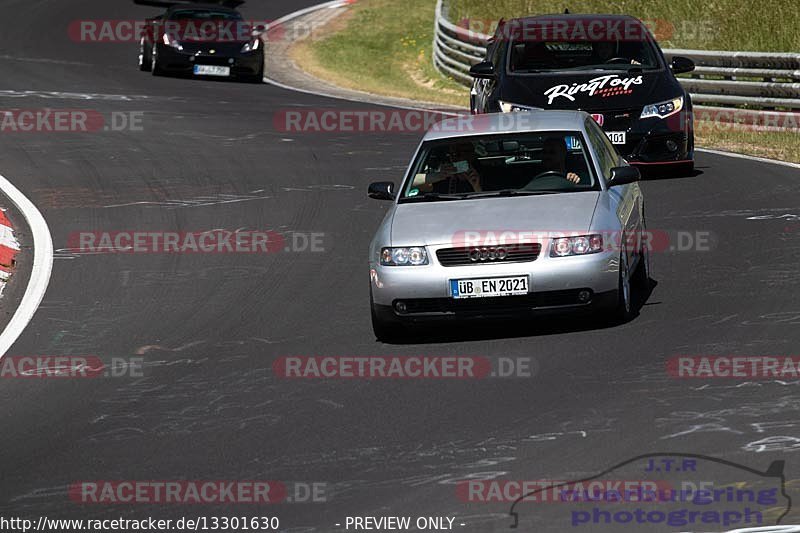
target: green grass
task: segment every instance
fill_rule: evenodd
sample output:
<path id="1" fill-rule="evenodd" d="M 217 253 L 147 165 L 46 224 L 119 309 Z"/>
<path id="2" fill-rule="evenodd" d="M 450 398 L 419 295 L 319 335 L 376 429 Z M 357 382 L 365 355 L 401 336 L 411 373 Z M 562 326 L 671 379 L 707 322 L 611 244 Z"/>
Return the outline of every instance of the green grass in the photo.
<path id="1" fill-rule="evenodd" d="M 774 0 L 767 3 L 742 0 L 713 0 L 705 2 L 694 0 L 673 0 L 667 1 L 639 0 L 519 0 L 450 0 L 450 20 L 474 20 L 476 31 L 478 25 L 489 26 L 489 22 L 501 18 L 563 12 L 566 7 L 573 13 L 594 13 L 629 14 L 646 21 L 663 21 L 655 26 L 662 47 L 714 50 L 734 50 L 780 52 L 800 52 L 800 8 L 797 0 Z"/>
<path id="2" fill-rule="evenodd" d="M 294 56 L 302 58 L 301 64 L 311 72 L 347 87 L 401 97 L 467 106 L 470 99 L 464 87 L 449 79 L 441 76 L 433 67 L 431 58 L 433 35 L 434 2 L 430 0 L 367 0 L 359 2 L 352 7 L 346 23 L 346 30 L 302 43 Z"/>
<path id="3" fill-rule="evenodd" d="M 699 121 L 695 125 L 696 144 L 700 147 L 710 148 L 792 162 L 800 163 L 800 133 L 788 131 L 751 131 L 740 128 L 733 129 L 731 126 L 715 124 Z"/>

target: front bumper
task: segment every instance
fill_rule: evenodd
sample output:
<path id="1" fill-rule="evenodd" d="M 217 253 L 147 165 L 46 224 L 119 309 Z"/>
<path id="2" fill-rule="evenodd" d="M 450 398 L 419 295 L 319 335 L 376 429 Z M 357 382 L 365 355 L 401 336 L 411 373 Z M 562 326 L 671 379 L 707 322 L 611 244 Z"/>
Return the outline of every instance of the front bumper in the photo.
<path id="1" fill-rule="evenodd" d="M 157 43 L 157 53 L 159 66 L 161 70 L 178 74 L 192 75 L 195 64 L 218 66 L 226 66 L 231 68 L 231 77 L 253 77 L 262 72 L 263 54 L 261 49 L 251 52 L 235 52 L 231 50 L 219 51 L 212 54 L 207 50 L 193 50 L 188 47 L 182 51 L 163 44 Z"/>
<path id="2" fill-rule="evenodd" d="M 575 257 L 552 258 L 543 250 L 537 260 L 529 262 L 486 264 L 450 267 L 445 267 L 438 263 L 434 247 L 428 246 L 430 265 L 391 267 L 370 263 L 371 291 L 376 312 L 398 319 L 414 320 L 419 319 L 452 318 L 492 316 L 518 316 L 527 312 L 566 311 L 595 308 L 613 304 L 616 300 L 619 276 L 619 251 L 611 251 Z M 529 275 L 529 291 L 528 295 L 462 299 L 450 298 L 450 280 L 510 276 Z M 590 297 L 585 299 L 587 290 Z M 583 292 L 584 299 L 578 297 Z"/>
<path id="3" fill-rule="evenodd" d="M 620 153 L 630 164 L 649 164 L 683 162 L 692 159 L 690 138 L 692 129 L 691 119 L 687 118 L 683 112 L 663 119 L 656 117 L 632 120 L 627 128 L 623 129 L 626 133 L 626 143 L 622 145 L 614 145 Z M 611 126 L 606 125 L 602 128 L 607 131 L 620 131 Z"/>

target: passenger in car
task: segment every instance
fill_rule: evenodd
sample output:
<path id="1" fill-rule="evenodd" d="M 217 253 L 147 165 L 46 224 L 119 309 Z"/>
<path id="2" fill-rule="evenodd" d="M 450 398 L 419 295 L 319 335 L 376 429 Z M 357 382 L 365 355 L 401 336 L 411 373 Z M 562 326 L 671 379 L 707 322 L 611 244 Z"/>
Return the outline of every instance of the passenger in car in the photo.
<path id="1" fill-rule="evenodd" d="M 440 166 L 439 170 L 426 175 L 424 182 L 417 185 L 421 192 L 434 192 L 448 194 L 470 192 L 479 192 L 483 191 L 480 173 L 476 170 L 477 160 L 474 148 L 471 142 L 460 142 L 449 146 L 445 162 Z"/>

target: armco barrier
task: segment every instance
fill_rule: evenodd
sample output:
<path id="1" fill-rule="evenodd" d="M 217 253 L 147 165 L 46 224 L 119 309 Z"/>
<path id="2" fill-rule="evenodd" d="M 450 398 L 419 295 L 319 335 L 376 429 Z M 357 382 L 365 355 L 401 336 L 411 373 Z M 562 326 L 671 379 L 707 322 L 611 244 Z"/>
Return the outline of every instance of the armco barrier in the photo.
<path id="1" fill-rule="evenodd" d="M 674 56 L 683 56 L 692 59 L 697 66 L 694 72 L 679 79 L 683 86 L 690 92 L 693 102 L 703 108 L 703 104 L 736 108 L 748 108 L 750 114 L 770 109 L 773 116 L 776 109 L 800 110 L 800 53 L 733 52 L 674 49 L 664 49 L 668 62 Z M 438 0 L 435 12 L 435 28 L 433 48 L 433 63 L 441 73 L 469 86 L 473 82 L 468 72 L 471 66 L 483 60 L 490 36 L 463 28 L 449 21 L 447 15 L 447 3 L 443 0 Z M 798 129 L 797 124 L 790 121 L 789 129 Z"/>

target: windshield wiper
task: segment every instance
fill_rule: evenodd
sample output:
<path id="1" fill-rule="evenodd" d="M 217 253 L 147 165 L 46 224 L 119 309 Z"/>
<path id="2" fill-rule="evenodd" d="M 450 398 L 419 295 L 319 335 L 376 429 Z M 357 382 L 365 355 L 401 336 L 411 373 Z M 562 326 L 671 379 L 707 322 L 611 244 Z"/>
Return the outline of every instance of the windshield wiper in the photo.
<path id="1" fill-rule="evenodd" d="M 431 193 L 427 193 L 419 196 L 405 197 L 400 200 L 403 202 L 434 201 L 443 200 L 460 200 L 465 198 L 465 194 L 453 194 Z"/>
<path id="2" fill-rule="evenodd" d="M 536 191 L 530 190 L 508 189 L 497 191 L 490 191 L 470 193 L 466 194 L 466 198 L 499 197 L 526 196 L 531 195 L 554 194 L 558 193 L 561 191 L 545 190 Z"/>

